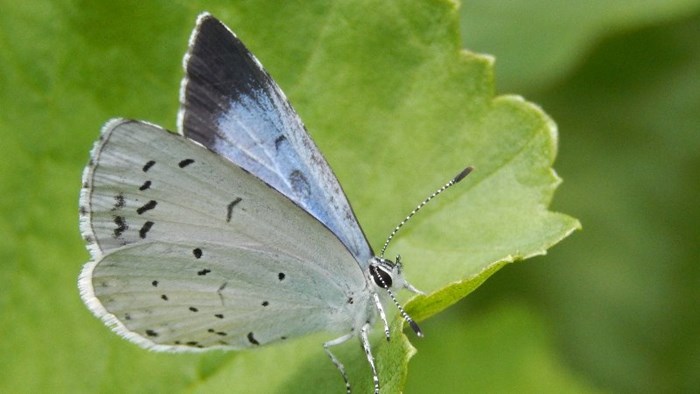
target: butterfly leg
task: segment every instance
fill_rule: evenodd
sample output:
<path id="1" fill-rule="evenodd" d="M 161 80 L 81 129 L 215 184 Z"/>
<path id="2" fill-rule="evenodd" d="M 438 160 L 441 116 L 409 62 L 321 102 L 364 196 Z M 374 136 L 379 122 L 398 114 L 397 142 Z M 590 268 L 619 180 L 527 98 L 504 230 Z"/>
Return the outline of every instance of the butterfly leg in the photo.
<path id="1" fill-rule="evenodd" d="M 351 394 L 351 388 L 345 369 L 343 365 L 337 357 L 331 352 L 329 348 L 343 343 L 350 339 L 354 336 L 352 332 L 341 337 L 328 341 L 323 344 L 324 350 L 341 374 L 344 380 L 346 387 L 347 394 Z"/>
<path id="2" fill-rule="evenodd" d="M 373 293 L 373 298 L 381 319 L 383 321 L 385 333 L 385 336 L 388 342 L 390 339 L 390 332 L 388 322 L 381 302 L 377 293 Z"/>
<path id="3" fill-rule="evenodd" d="M 411 284 L 409 282 L 405 281 L 404 288 L 416 294 L 423 295 L 425 295 L 426 294 L 422 291 L 416 288 Z"/>
<path id="4" fill-rule="evenodd" d="M 379 394 L 380 385 L 379 384 L 379 379 L 372 354 L 369 339 L 369 331 L 371 327 L 370 323 L 368 321 L 362 328 L 360 337 L 364 351 L 365 351 L 367 359 L 372 371 L 374 387 L 374 393 Z"/>

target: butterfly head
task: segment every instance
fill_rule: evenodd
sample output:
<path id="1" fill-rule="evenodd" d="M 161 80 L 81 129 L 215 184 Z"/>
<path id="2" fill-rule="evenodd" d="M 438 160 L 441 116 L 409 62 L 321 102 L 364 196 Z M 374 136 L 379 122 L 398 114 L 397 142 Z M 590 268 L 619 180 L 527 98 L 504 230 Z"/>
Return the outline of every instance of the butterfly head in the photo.
<path id="1" fill-rule="evenodd" d="M 375 256 L 370 259 L 370 263 L 369 270 L 371 278 L 376 285 L 383 289 L 400 288 L 398 289 L 405 288 L 412 292 L 419 294 L 423 294 L 423 292 L 419 291 L 406 280 L 403 275 L 403 267 L 401 263 L 401 257 L 397 256 L 395 262 L 385 258 Z"/>
<path id="2" fill-rule="evenodd" d="M 409 324 L 417 335 L 422 337 L 423 335 L 417 324 L 411 319 L 398 302 L 390 288 L 405 288 L 417 294 L 425 294 L 413 286 L 403 277 L 402 270 L 402 266 L 399 255 L 395 261 L 375 256 L 370 259 L 369 271 L 369 275 L 372 281 L 380 288 L 384 289 L 388 294 L 404 318 Z"/>

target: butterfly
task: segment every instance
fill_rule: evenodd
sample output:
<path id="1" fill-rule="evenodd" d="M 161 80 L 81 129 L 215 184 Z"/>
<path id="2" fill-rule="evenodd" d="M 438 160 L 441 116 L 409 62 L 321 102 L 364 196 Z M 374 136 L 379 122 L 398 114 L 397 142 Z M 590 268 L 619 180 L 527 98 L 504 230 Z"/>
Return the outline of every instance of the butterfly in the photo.
<path id="1" fill-rule="evenodd" d="M 336 177 L 277 84 L 231 30 L 207 12 L 199 16 L 184 59 L 185 76 L 181 84 L 178 135 L 148 122 L 115 118 L 104 125 L 84 172 L 80 200 L 80 229 L 91 257 L 78 278 L 81 297 L 90 310 L 121 336 L 147 349 L 172 352 L 254 348 L 320 331 L 342 333 L 322 346 L 344 379 L 348 394 L 352 390 L 344 366 L 329 348 L 359 336 L 372 372 L 374 392 L 379 393 L 380 384 L 368 335 L 378 315 L 389 339 L 389 330 L 383 304 L 388 295 L 418 336 L 423 333 L 397 301 L 391 288 L 421 293 L 403 277 L 401 261 L 383 258 L 384 250 L 399 227 L 429 200 L 471 172 L 470 166 L 418 206 L 392 233 L 378 256 L 373 252 Z"/>

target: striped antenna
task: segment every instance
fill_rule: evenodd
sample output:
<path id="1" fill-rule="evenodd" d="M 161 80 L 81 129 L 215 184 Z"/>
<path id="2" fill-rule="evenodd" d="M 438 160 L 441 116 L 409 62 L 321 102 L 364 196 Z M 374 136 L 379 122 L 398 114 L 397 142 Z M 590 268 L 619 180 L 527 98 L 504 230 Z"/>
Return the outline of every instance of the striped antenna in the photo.
<path id="1" fill-rule="evenodd" d="M 386 250 L 390 242 L 402 226 L 407 222 L 422 208 L 429 202 L 434 198 L 455 184 L 459 182 L 467 176 L 474 168 L 470 166 L 464 169 L 456 176 L 447 183 L 441 187 L 433 193 L 423 201 L 404 219 L 397 225 L 388 237 L 384 244 L 379 257 L 383 258 Z"/>

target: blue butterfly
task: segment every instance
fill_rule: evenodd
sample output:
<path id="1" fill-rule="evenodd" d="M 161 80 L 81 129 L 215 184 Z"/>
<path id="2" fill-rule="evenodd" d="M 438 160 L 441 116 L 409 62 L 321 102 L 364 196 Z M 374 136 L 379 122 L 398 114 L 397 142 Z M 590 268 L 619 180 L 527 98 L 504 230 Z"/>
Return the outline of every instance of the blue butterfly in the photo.
<path id="1" fill-rule="evenodd" d="M 84 172 L 80 203 L 80 227 L 92 259 L 83 268 L 79 281 L 80 295 L 91 311 L 122 336 L 145 348 L 161 351 L 193 351 L 252 348 L 320 331 L 338 332 L 343 335 L 322 345 L 340 372 L 350 393 L 350 385 L 343 364 L 329 349 L 359 335 L 373 374 L 375 394 L 381 387 L 367 335 L 379 315 L 389 340 L 389 330 L 382 302 L 388 294 L 419 337 L 423 333 L 397 302 L 391 288 L 421 293 L 403 277 L 400 260 L 392 261 L 383 257 L 386 246 L 403 222 L 392 233 L 378 256 L 372 250 L 337 179 L 281 90 L 254 56 L 226 26 L 206 12 L 199 16 L 184 60 L 185 76 L 182 82 L 178 120 L 179 135 L 143 121 L 113 119 L 104 126 Z M 468 175 L 469 167 L 423 202 L 409 217 L 434 196 Z"/>

